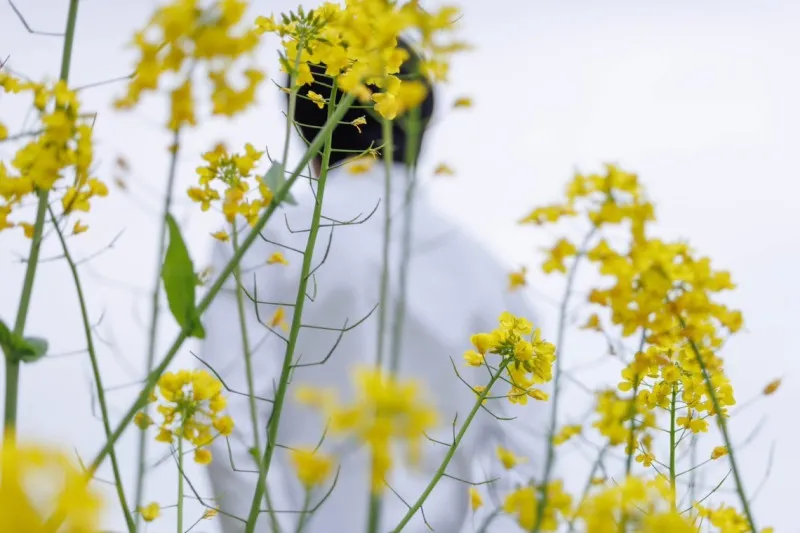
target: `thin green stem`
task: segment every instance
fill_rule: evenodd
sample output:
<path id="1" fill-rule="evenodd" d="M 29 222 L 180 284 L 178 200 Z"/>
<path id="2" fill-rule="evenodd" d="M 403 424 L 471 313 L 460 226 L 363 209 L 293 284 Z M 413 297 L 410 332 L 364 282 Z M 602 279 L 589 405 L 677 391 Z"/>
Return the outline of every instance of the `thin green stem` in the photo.
<path id="1" fill-rule="evenodd" d="M 244 290 L 241 283 L 241 267 L 238 263 L 234 269 L 234 279 L 236 283 L 236 291 L 237 311 L 239 320 L 245 366 L 251 424 L 254 438 L 253 450 L 261 450 L 261 442 L 259 425 L 252 364 L 252 353 L 249 341 L 244 304 Z M 276 533 L 280 531 L 280 525 L 273 508 L 269 487 L 265 487 L 264 493 L 273 532 Z M 239 232 L 235 221 L 232 226 L 232 236 L 234 251 L 239 247 Z"/>
<path id="2" fill-rule="evenodd" d="M 38 203 L 33 235 L 14 327 L 14 333 L 19 336 L 23 336 L 30 303 L 42 242 L 44 224 L 48 203 L 49 191 L 41 188 L 38 192 Z M 20 362 L 9 357 L 5 357 L 5 383 L 4 426 L 7 430 L 16 427 L 18 404 Z M 67 82 L 69 77 L 79 0 L 70 0 L 67 17 L 62 52 L 60 75 L 60 80 Z M 5 432 L 4 434 L 13 436 L 13 432 Z"/>
<path id="3" fill-rule="evenodd" d="M 178 436 L 178 484 L 177 507 L 177 518 L 176 533 L 184 533 L 183 526 L 183 512 L 184 490 L 184 471 L 183 467 L 184 463 L 183 454 L 183 440 L 182 436 Z"/>
<path id="4" fill-rule="evenodd" d="M 383 364 L 383 360 L 386 328 L 388 305 L 387 299 L 389 283 L 390 267 L 391 219 L 391 177 L 393 161 L 393 149 L 392 122 L 383 118 L 382 125 L 382 132 L 384 145 L 383 154 L 383 159 L 385 166 L 384 195 L 383 201 L 384 221 L 384 231 L 382 247 L 382 266 L 379 293 L 379 309 L 376 356 L 379 369 Z"/>
<path id="5" fill-rule="evenodd" d="M 86 302 L 76 264 L 72 257 L 63 234 L 54 213 L 51 208 L 48 208 L 51 220 L 62 247 L 64 257 L 70 269 L 77 294 L 83 327 L 87 345 L 87 349 L 95 382 L 98 401 L 101 413 L 101 417 L 106 438 L 111 435 L 110 419 L 98 360 L 93 340 L 92 327 L 89 319 Z M 134 533 L 136 529 L 136 524 L 127 503 L 122 479 L 116 454 L 112 448 L 110 456 L 117 494 L 129 533 Z"/>
<path id="6" fill-rule="evenodd" d="M 310 489 L 307 489 L 304 497 L 304 501 L 301 513 L 297 524 L 296 533 L 302 533 L 303 530 L 311 513 L 308 510 L 310 503 L 311 493 Z"/>
<path id="7" fill-rule="evenodd" d="M 536 520 L 531 531 L 538 533 L 542 525 L 542 521 L 548 500 L 548 492 L 547 487 L 551 477 L 555 459 L 555 446 L 554 439 L 558 422 L 558 412 L 560 395 L 566 325 L 566 319 L 568 304 L 572 293 L 578 265 L 585 254 L 589 243 L 598 228 L 594 226 L 587 234 L 568 272 L 565 289 L 560 306 L 556 348 L 557 354 L 553 376 L 553 390 L 550 423 L 548 431 L 548 445 L 541 494 L 539 500 Z"/>
<path id="8" fill-rule="evenodd" d="M 416 185 L 417 173 L 417 162 L 420 133 L 420 116 L 422 110 L 418 107 L 409 111 L 406 127 L 407 139 L 405 158 L 406 176 L 406 184 L 400 257 L 399 280 L 399 292 L 393 316 L 394 317 L 390 356 L 390 372 L 395 374 L 399 371 L 408 288 L 408 284 L 411 256 L 411 248 L 413 229 L 413 197 Z"/>
<path id="9" fill-rule="evenodd" d="M 501 363 L 483 391 L 479 394 L 477 399 L 471 410 L 464 421 L 453 441 L 450 445 L 448 451 L 430 482 L 420 496 L 409 508 L 406 514 L 392 531 L 392 533 L 398 533 L 402 531 L 405 526 L 422 506 L 439 481 L 444 475 L 449 464 L 472 421 L 497 380 L 498 380 L 505 369 L 512 360 L 512 358 L 508 358 Z"/>
<path id="10" fill-rule="evenodd" d="M 267 440 L 259 468 L 259 477 L 245 528 L 245 533 L 254 533 L 259 512 L 259 504 L 261 500 L 277 441 L 278 430 L 289 381 L 294 353 L 302 322 L 302 315 L 307 294 L 308 280 L 310 276 L 312 260 L 319 230 L 331 151 L 331 131 L 323 128 L 315 139 L 324 138 L 324 148 L 320 173 L 318 178 L 315 202 L 308 238 L 305 249 L 290 331 L 277 390 L 273 403 L 273 407 L 267 427 Z M 354 99 L 349 94 L 335 107 L 336 89 L 334 85 L 328 107 L 328 117 L 326 125 L 336 124 Z"/>
<path id="11" fill-rule="evenodd" d="M 377 533 L 379 528 L 382 509 L 382 504 L 383 500 L 380 494 L 374 492 L 370 494 L 370 503 L 368 511 L 366 533 Z"/>
<path id="12" fill-rule="evenodd" d="M 289 178 L 274 195 L 273 200 L 257 221 L 243 240 L 241 247 L 235 251 L 231 258 L 222 269 L 218 277 L 198 304 L 197 309 L 198 316 L 202 316 L 222 288 L 236 266 L 283 201 L 305 167 L 319 148 L 355 98 L 347 94 L 337 108 L 333 120 L 329 120 L 315 138 Z M 138 411 L 146 404 L 149 396 L 157 381 L 175 357 L 191 332 L 191 327 L 187 326 L 182 328 L 161 361 L 146 379 L 142 390 L 123 416 L 111 436 L 99 451 L 90 465 L 89 471 L 94 474 L 108 455 L 110 450 L 130 424 Z"/>
<path id="13" fill-rule="evenodd" d="M 171 208 L 180 144 L 180 130 L 175 130 L 173 135 L 169 166 L 166 192 L 163 205 L 159 232 L 154 285 L 151 294 L 151 310 L 146 361 L 146 372 L 151 372 L 153 367 L 157 343 L 160 309 L 161 281 L 160 274 L 166 247 L 167 217 Z M 137 510 L 143 503 L 146 470 L 145 466 L 148 440 L 146 432 L 142 431 L 139 435 L 137 446 L 137 464 L 134 506 Z M 149 416 L 150 404 L 144 407 L 143 412 Z M 141 515 L 137 514 L 137 527 L 141 527 Z"/>
<path id="14" fill-rule="evenodd" d="M 701 369 L 707 389 L 709 397 L 710 397 L 716 414 L 719 427 L 722 434 L 724 443 L 728 450 L 728 455 L 735 482 L 738 495 L 749 526 L 752 533 L 756 533 L 757 530 L 751 509 L 744 488 L 736 461 L 733 445 L 728 432 L 727 424 L 722 412 L 718 397 L 705 363 L 695 342 L 687 336 L 696 359 Z M 681 328 L 685 330 L 686 324 L 682 316 L 678 316 Z"/>
<path id="15" fill-rule="evenodd" d="M 677 385 L 673 384 L 671 393 L 670 412 L 670 448 L 669 471 L 669 478 L 672 491 L 671 498 L 671 503 L 673 510 L 676 508 L 676 457 L 677 453 L 676 436 L 676 409 Z"/>

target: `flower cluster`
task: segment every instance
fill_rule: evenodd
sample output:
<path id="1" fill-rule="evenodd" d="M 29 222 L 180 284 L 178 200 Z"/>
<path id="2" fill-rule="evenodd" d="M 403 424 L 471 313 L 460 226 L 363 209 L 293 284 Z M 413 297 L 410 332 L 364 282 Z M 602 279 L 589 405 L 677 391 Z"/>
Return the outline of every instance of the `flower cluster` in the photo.
<path id="1" fill-rule="evenodd" d="M 538 499 L 543 492 L 543 488 L 530 485 L 521 486 L 507 495 L 504 500 L 502 508 L 504 512 L 515 516 L 518 524 L 526 531 L 532 531 L 538 521 L 541 531 L 557 531 L 559 520 L 569 516 L 572 511 L 572 497 L 564 491 L 562 481 L 549 482 L 546 488 L 547 496 L 547 504 L 541 519 L 537 520 L 540 506 Z"/>
<path id="2" fill-rule="evenodd" d="M 99 531 L 102 500 L 99 493 L 90 486 L 90 479 L 64 452 L 38 446 L 15 444 L 11 435 L 7 434 L 0 456 L 0 476 L 0 531 L 9 532 L 42 533 L 53 531 L 53 526 L 48 522 L 54 515 L 63 517 L 62 527 L 57 531 L 65 533 L 94 533 Z"/>
<path id="3" fill-rule="evenodd" d="M 396 2 L 385 0 L 350 0 L 345 7 L 331 1 L 307 13 L 302 10 L 283 16 L 280 22 L 276 22 L 275 17 L 259 17 L 256 21 L 260 32 L 274 33 L 281 36 L 284 50 L 283 70 L 294 74 L 298 86 L 313 83 L 311 65 L 325 64 L 325 75 L 335 78 L 339 89 L 355 95 L 363 102 L 374 101 L 377 113 L 390 120 L 422 102 L 427 94 L 427 87 L 419 80 L 401 80 L 397 75 L 401 65 L 409 56 L 408 52 L 398 46 L 398 37 L 404 32 L 415 30 L 421 35 L 419 50 L 425 57 L 419 66 L 422 74 L 435 80 L 445 80 L 448 74 L 449 55 L 464 48 L 463 44 L 443 37 L 453 30 L 459 11 L 452 7 L 443 7 L 434 12 L 425 11 L 416 1 Z M 373 94 L 367 85 L 377 87 L 381 90 Z"/>
<path id="4" fill-rule="evenodd" d="M 549 382 L 552 378 L 552 367 L 555 360 L 555 346 L 551 343 L 542 340 L 541 331 L 533 328 L 532 324 L 525 318 L 515 316 L 508 312 L 503 312 L 499 319 L 499 327 L 492 332 L 474 334 L 471 339 L 474 349 L 467 350 L 463 356 L 468 365 L 475 366 L 489 364 L 486 358 L 487 354 L 499 355 L 501 362 L 497 365 L 505 368 L 511 388 L 507 395 L 508 400 L 513 403 L 526 404 L 528 397 L 543 401 L 549 398 L 543 390 L 533 387 Z"/>
<path id="5" fill-rule="evenodd" d="M 29 238 L 33 233 L 33 225 L 28 221 L 13 222 L 8 219 L 9 215 L 37 191 L 49 191 L 57 188 L 64 192 L 61 201 L 64 214 L 76 211 L 89 212 L 91 198 L 108 195 L 108 189 L 104 183 L 90 175 L 93 158 L 92 127 L 82 114 L 80 104 L 75 92 L 62 80 L 52 84 L 43 84 L 21 80 L 8 73 L 0 71 L 0 92 L 18 95 L 29 94 L 39 118 L 39 125 L 34 130 L 21 134 L 19 138 L 31 137 L 16 152 L 9 166 L 0 160 L 0 231 L 15 227 L 21 227 Z M 61 179 L 66 177 L 67 171 L 71 171 L 70 184 L 59 187 Z M 7 138 L 7 128 L 0 123 L 0 142 Z M 86 225 L 77 225 L 84 230 Z"/>
<path id="6" fill-rule="evenodd" d="M 163 401 L 156 408 L 162 419 L 156 440 L 170 444 L 176 439 L 185 439 L 195 446 L 194 458 L 197 463 L 208 464 L 213 459 L 207 447 L 217 435 L 228 436 L 233 432 L 234 423 L 230 417 L 222 414 L 227 402 L 222 394 L 223 384 L 205 370 L 181 370 L 175 373 L 169 372 L 162 375 L 158 383 L 158 391 Z M 139 413 L 134 422 L 143 429 L 154 423 L 144 413 Z M 158 400 L 155 393 L 150 400 Z"/>
<path id="7" fill-rule="evenodd" d="M 231 82 L 232 71 L 241 57 L 255 52 L 260 40 L 257 32 L 241 23 L 248 5 L 245 0 L 215 0 L 204 6 L 197 0 L 175 0 L 170 4 L 160 7 L 152 16 L 146 27 L 134 35 L 133 45 L 139 52 L 135 73 L 128 85 L 126 94 L 114 103 L 118 108 L 129 109 L 137 105 L 145 93 L 157 91 L 168 73 L 177 80 L 170 92 L 170 116 L 167 127 L 173 131 L 196 124 L 194 89 L 192 74 L 203 64 L 212 87 L 211 101 L 214 115 L 233 116 L 242 112 L 254 103 L 257 89 L 266 76 L 251 64 L 240 72 L 246 81 L 243 88 L 237 89 Z"/>
<path id="8" fill-rule="evenodd" d="M 334 434 L 348 434 L 368 446 L 372 457 L 372 490 L 379 493 L 384 489 L 384 480 L 392 465 L 391 444 L 395 442 L 405 442 L 408 448 L 408 459 L 411 464 L 418 464 L 425 432 L 433 428 L 437 422 L 437 414 L 420 396 L 418 386 L 413 382 L 400 380 L 377 369 L 359 367 L 355 374 L 357 393 L 354 403 L 342 405 L 332 393 L 302 387 L 298 392 L 298 400 L 323 411 L 330 421 L 329 429 Z"/>
<path id="9" fill-rule="evenodd" d="M 221 204 L 221 210 L 229 223 L 233 223 L 237 215 L 242 216 L 251 224 L 255 223 L 261 210 L 272 202 L 273 193 L 260 177 L 252 175 L 264 152 L 256 149 L 248 142 L 243 153 L 229 153 L 224 145 L 220 144 L 202 156 L 207 165 L 197 168 L 199 186 L 188 188 L 188 197 L 195 202 L 200 203 L 202 211 L 207 211 L 212 205 Z M 213 235 L 219 240 L 226 241 L 229 235 L 223 231 Z M 258 191 L 257 197 L 249 193 Z"/>

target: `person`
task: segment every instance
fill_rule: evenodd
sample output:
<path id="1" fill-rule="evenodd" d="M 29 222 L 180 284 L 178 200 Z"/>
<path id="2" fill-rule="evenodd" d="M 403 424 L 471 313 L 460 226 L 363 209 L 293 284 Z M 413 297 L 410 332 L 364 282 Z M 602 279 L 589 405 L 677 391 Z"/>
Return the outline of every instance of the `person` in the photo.
<path id="1" fill-rule="evenodd" d="M 442 424 L 430 437 L 443 442 L 452 441 L 454 418 L 459 425 L 475 402 L 475 394 L 456 375 L 473 385 L 486 384 L 486 369 L 465 367 L 461 355 L 469 347 L 471 334 L 495 329 L 500 313 L 507 310 L 533 320 L 531 308 L 521 295 L 507 292 L 507 270 L 476 241 L 438 211 L 418 185 L 407 198 L 410 170 L 406 165 L 406 149 L 412 140 L 402 119 L 393 123 L 393 154 L 380 149 L 379 160 L 365 173 L 354 175 L 353 155 L 384 144 L 381 122 L 362 109 L 350 109 L 333 132 L 329 172 L 323 200 L 323 223 L 313 257 L 314 275 L 310 282 L 294 359 L 310 365 L 295 367 L 278 431 L 278 444 L 267 480 L 272 503 L 283 531 L 294 531 L 306 495 L 293 473 L 287 448 L 321 445 L 321 451 L 338 451 L 339 471 L 333 491 L 306 521 L 304 531 L 312 533 L 357 533 L 366 530 L 370 482 L 369 459 L 365 451 L 324 434 L 326 422 L 295 400 L 292 392 L 302 385 L 320 389 L 335 389 L 344 399 L 352 393 L 352 370 L 359 364 L 375 364 L 380 313 L 369 313 L 380 300 L 385 209 L 390 211 L 391 229 L 389 241 L 390 273 L 387 300 L 388 333 L 398 324 L 394 311 L 400 292 L 398 268 L 403 250 L 403 227 L 410 222 L 405 305 L 399 339 L 398 376 L 419 382 L 427 400 L 437 408 Z M 273 318 L 279 304 L 290 318 L 300 278 L 302 255 L 296 252 L 306 246 L 317 191 L 298 187 L 297 203 L 273 218 L 245 256 L 241 282 L 258 303 L 245 300 L 255 393 L 259 398 L 273 398 L 285 352 L 285 333 Z M 455 480 L 485 476 L 496 444 L 505 442 L 500 421 L 481 410 L 446 471 L 450 477 L 442 479 L 404 531 L 415 533 L 429 530 L 426 520 L 436 532 L 453 533 L 470 529 L 468 484 Z M 256 441 L 250 421 L 250 400 L 241 394 L 229 394 L 229 410 L 238 424 L 228 442 L 217 438 L 212 447 L 214 457 L 209 472 L 225 533 L 237 533 L 245 529 L 242 521 L 225 515 L 247 518 L 256 481 L 255 464 L 250 450 Z M 232 390 L 248 391 L 234 285 L 207 309 L 202 359 L 216 370 Z M 448 448 L 426 441 L 420 466 L 405 465 L 399 452 L 383 495 L 380 532 L 390 531 L 408 509 L 405 502 L 413 502 L 422 493 Z M 331 89 L 319 81 L 321 70 L 314 69 L 315 83 L 300 90 L 295 116 L 301 136 L 309 143 L 327 118 L 327 111 L 304 97 L 310 90 L 329 98 Z M 434 111 L 433 88 L 420 106 L 421 144 Z M 259 400 L 257 425 L 263 448 L 271 404 Z M 416 56 L 407 44 L 400 42 L 411 54 L 401 69 L 401 77 L 414 77 Z M 215 265 L 224 264 L 231 255 L 231 248 L 220 245 L 215 251 Z M 264 265 L 273 252 L 283 252 L 289 265 Z M 257 532 L 271 531 L 271 522 L 262 511 Z M 388 199 L 384 157 L 392 157 Z M 312 494 L 311 506 L 322 499 L 331 483 Z M 366 123 L 357 128 L 348 123 L 363 115 Z M 318 174 L 321 160 L 317 154 L 313 167 Z M 537 415 L 544 426 L 546 415 L 542 408 Z M 356 327 L 341 331 L 366 316 Z"/>

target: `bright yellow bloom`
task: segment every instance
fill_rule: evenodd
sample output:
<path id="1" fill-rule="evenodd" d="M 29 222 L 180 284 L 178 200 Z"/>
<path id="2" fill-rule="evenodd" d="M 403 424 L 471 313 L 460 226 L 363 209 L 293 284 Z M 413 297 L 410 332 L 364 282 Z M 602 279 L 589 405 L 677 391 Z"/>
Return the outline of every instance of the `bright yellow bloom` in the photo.
<path id="1" fill-rule="evenodd" d="M 77 235 L 84 232 L 88 230 L 88 225 L 83 224 L 80 220 L 77 220 L 74 225 L 73 228 L 72 233 L 73 235 Z"/>
<path id="2" fill-rule="evenodd" d="M 331 392 L 306 389 L 301 390 L 298 398 L 308 405 L 322 410 L 330 421 L 330 429 L 333 434 L 350 436 L 368 446 L 372 460 L 372 490 L 378 494 L 384 490 L 384 480 L 393 464 L 391 446 L 402 441 L 407 447 L 409 460 L 413 465 L 419 462 L 425 433 L 437 424 L 437 414 L 421 397 L 416 383 L 401 381 L 376 369 L 361 367 L 355 371 L 356 397 L 352 403 L 342 405 Z"/>
<path id="3" fill-rule="evenodd" d="M 498 446 L 496 450 L 496 454 L 505 469 L 509 470 L 514 468 L 517 464 L 525 462 L 525 458 L 518 457 L 508 450 L 500 446 Z"/>
<path id="4" fill-rule="evenodd" d="M 483 500 L 479 492 L 476 487 L 472 486 L 469 489 L 470 506 L 473 511 L 475 511 L 483 506 Z"/>
<path id="5" fill-rule="evenodd" d="M 158 381 L 158 392 L 163 401 L 156 407 L 163 420 L 160 424 L 156 440 L 160 442 L 171 443 L 177 438 L 187 440 L 196 447 L 194 457 L 197 464 L 208 464 L 212 459 L 211 453 L 206 447 L 211 443 L 215 436 L 214 432 L 224 436 L 230 435 L 233 428 L 233 420 L 228 416 L 223 414 L 227 401 L 223 393 L 223 384 L 206 370 L 181 370 L 177 372 L 165 372 Z"/>
<path id="6" fill-rule="evenodd" d="M 308 449 L 298 450 L 294 449 L 290 451 L 290 456 L 297 476 L 301 483 L 308 489 L 322 485 L 330 475 L 333 467 L 333 461 L 331 457 Z"/>
<path id="7" fill-rule="evenodd" d="M 326 102 L 325 98 L 319 94 L 313 91 L 308 91 L 308 98 L 314 103 L 321 109 L 325 106 Z"/>
<path id="8" fill-rule="evenodd" d="M 509 273 L 509 291 L 513 291 L 518 289 L 527 285 L 526 274 L 527 276 L 527 268 L 523 266 L 520 270 L 513 272 Z"/>
<path id="9" fill-rule="evenodd" d="M 160 507 L 158 503 L 152 502 L 146 506 L 138 508 L 143 520 L 147 522 L 151 522 L 160 517 Z"/>
<path id="10" fill-rule="evenodd" d="M 273 252 L 267 260 L 267 264 L 274 264 L 289 265 L 289 263 L 281 252 L 277 251 Z"/>
<path id="11" fill-rule="evenodd" d="M 348 172 L 352 175 L 358 175 L 363 174 L 369 172 L 372 168 L 374 164 L 374 160 L 370 158 L 360 157 L 355 159 L 348 163 L 347 168 Z"/>
<path id="12" fill-rule="evenodd" d="M 469 97 L 459 97 L 454 101 L 453 106 L 455 108 L 469 108 L 473 106 L 473 100 Z"/>
<path id="13" fill-rule="evenodd" d="M 560 431 L 555 435 L 553 439 L 553 443 L 557 446 L 566 442 L 573 437 L 582 433 L 582 425 L 567 425 L 562 427 Z"/>
<path id="14" fill-rule="evenodd" d="M 7 432 L 1 452 L 0 470 L 3 480 L 0 484 L 0 532 L 46 533 L 53 530 L 48 521 L 54 514 L 63 516 L 63 524 L 58 533 L 95 533 L 99 531 L 102 500 L 99 493 L 90 486 L 90 479 L 71 459 L 70 454 L 51 448 L 12 442 L 12 434 Z"/>
<path id="15" fill-rule="evenodd" d="M 270 327 L 275 328 L 280 328 L 284 330 L 284 331 L 288 331 L 289 325 L 285 318 L 285 311 L 283 307 L 278 307 L 270 320 Z"/>
<path id="16" fill-rule="evenodd" d="M 728 454 L 728 448 L 725 446 L 716 446 L 712 451 L 711 456 L 711 460 L 715 460 L 724 456 Z"/>
<path id="17" fill-rule="evenodd" d="M 536 523 L 539 510 L 539 488 L 531 486 L 522 486 L 506 496 L 502 508 L 505 513 L 515 515 L 518 524 L 526 531 L 532 531 Z M 561 481 L 553 481 L 547 485 L 548 500 L 540 524 L 541 531 L 557 531 L 559 519 L 563 519 L 571 514 L 572 506 L 572 498 L 564 492 Z"/>
<path id="18" fill-rule="evenodd" d="M 211 234 L 212 237 L 221 242 L 227 242 L 231 239 L 227 231 L 223 230 L 219 230 L 219 231 L 212 233 Z"/>
<path id="19" fill-rule="evenodd" d="M 143 412 L 138 412 L 135 416 L 133 421 L 136 426 L 143 430 L 145 430 L 154 423 L 151 417 L 147 415 L 147 414 Z"/>

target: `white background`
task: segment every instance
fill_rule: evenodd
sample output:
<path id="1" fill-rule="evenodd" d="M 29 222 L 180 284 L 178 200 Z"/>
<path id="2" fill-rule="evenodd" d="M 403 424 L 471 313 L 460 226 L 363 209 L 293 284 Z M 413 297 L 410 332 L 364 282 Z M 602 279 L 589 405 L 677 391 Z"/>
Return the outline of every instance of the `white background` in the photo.
<path id="1" fill-rule="evenodd" d="M 773 377 L 786 377 L 779 394 L 738 414 L 731 424 L 740 441 L 766 416 L 758 438 L 741 451 L 742 471 L 751 493 L 764 476 L 771 447 L 775 444 L 774 468 L 754 504 L 758 525 L 798 532 L 793 505 L 800 465 L 796 451 L 798 392 L 800 299 L 797 168 L 800 79 L 797 67 L 799 4 L 788 1 L 515 1 L 464 1 L 463 36 L 477 48 L 454 61 L 451 84 L 439 90 L 439 122 L 431 133 L 425 168 L 444 160 L 457 170 L 457 177 L 432 179 L 429 186 L 442 209 L 480 236 L 510 267 L 534 263 L 538 249 L 555 234 L 514 224 L 533 206 L 557 200 L 573 170 L 598 171 L 607 160 L 639 173 L 657 207 L 658 230 L 666 239 L 686 238 L 720 268 L 730 269 L 740 287 L 727 301 L 745 311 L 746 330 L 727 346 L 724 355 L 740 402 L 756 395 Z M 98 175 L 111 184 L 116 156 L 123 155 L 132 166 L 127 193 L 112 187 L 112 196 L 96 203 L 88 220 L 91 231 L 70 241 L 77 258 L 104 249 L 119 232 L 125 231 L 112 247 L 81 268 L 99 341 L 105 385 L 116 386 L 140 379 L 144 367 L 149 290 L 155 274 L 156 218 L 165 184 L 168 137 L 163 131 L 164 101 L 153 97 L 136 113 L 120 114 L 109 109 L 110 100 L 123 90 L 119 83 L 83 91 L 84 109 L 98 112 L 96 124 Z M 74 446 L 85 459 L 95 453 L 103 438 L 101 424 L 91 416 L 90 370 L 85 355 L 57 357 L 23 369 L 20 416 L 21 433 Z M 176 208 L 196 262 L 202 265 L 220 220 L 189 205 L 182 192 L 192 180 L 199 153 L 221 139 L 233 147 L 247 141 L 277 151 L 282 144 L 281 98 L 270 84 L 265 84 L 258 111 L 233 124 L 209 123 L 189 136 L 180 162 Z M 156 3 L 151 0 L 87 0 L 81 3 L 70 80 L 76 86 L 129 74 L 134 56 L 124 45 L 134 29 L 142 25 Z M 26 333 L 47 336 L 55 355 L 84 347 L 74 287 L 63 262 L 46 262 L 40 267 Z M 60 38 L 28 35 L 6 3 L 0 4 L 0 57 L 10 56 L 11 67 L 33 78 L 57 77 L 61 46 Z M 0 233 L 0 318 L 13 323 L 28 243 L 17 231 Z M 17 4 L 35 30 L 63 32 L 67 0 L 19 0 Z M 535 274 L 531 296 L 539 303 L 546 333 L 553 337 L 557 318 L 550 299 L 560 297 L 560 281 Z M 584 336 L 563 353 L 569 368 L 602 356 L 603 346 Z M 149 498 L 174 503 L 174 470 L 168 465 L 151 478 Z M 578 376 L 589 385 L 616 382 L 618 366 L 604 364 Z M 23 122 L 25 111 L 4 96 L 0 102 L 1 119 L 14 131 Z M 118 449 L 129 482 L 133 477 L 134 432 L 127 434 Z M 109 393 L 115 417 L 127 409 L 134 387 Z M 447 104 L 460 95 L 472 96 L 477 106 L 468 112 L 446 113 Z M 254 2 L 254 13 L 280 12 L 295 5 L 287 0 Z M 278 74 L 273 41 L 266 42 L 261 57 L 270 75 Z M 576 388 L 567 388 L 569 406 L 585 406 L 588 398 Z M 165 319 L 160 345 L 170 342 L 175 328 Z M 209 493 L 200 469 L 193 473 L 202 494 Z M 149 531 L 171 531 L 167 520 L 150 525 Z M 43 252 L 45 258 L 59 254 L 52 241 Z M 178 362 L 192 364 L 187 348 Z M 194 531 L 211 531 L 214 524 L 205 523 Z M 0 144 L 0 158 L 11 153 Z"/>

